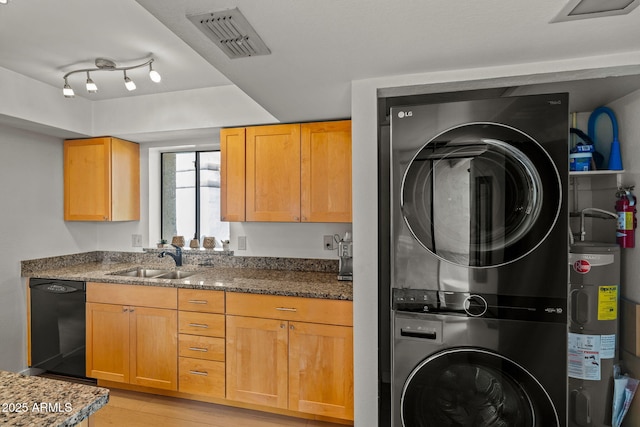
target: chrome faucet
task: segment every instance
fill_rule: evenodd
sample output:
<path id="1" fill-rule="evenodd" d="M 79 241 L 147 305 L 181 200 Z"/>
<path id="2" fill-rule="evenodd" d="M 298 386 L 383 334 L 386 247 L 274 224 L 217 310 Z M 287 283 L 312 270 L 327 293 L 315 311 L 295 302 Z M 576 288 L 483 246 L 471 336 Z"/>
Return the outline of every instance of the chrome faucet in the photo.
<path id="1" fill-rule="evenodd" d="M 175 262 L 177 267 L 183 266 L 182 265 L 182 249 L 178 246 L 177 246 L 173 244 L 171 245 L 176 249 L 176 253 L 174 254 L 170 252 L 164 251 L 163 251 L 157 256 L 160 258 L 164 258 L 165 255 L 168 255 L 173 258 Z"/>

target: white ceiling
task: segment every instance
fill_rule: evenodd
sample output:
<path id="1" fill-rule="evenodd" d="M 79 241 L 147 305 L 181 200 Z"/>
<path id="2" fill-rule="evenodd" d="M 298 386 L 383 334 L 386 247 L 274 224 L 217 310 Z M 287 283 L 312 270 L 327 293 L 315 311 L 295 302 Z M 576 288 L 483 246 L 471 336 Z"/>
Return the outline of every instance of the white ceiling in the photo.
<path id="1" fill-rule="evenodd" d="M 640 47 L 640 8 L 626 15 L 550 24 L 566 2 L 555 0 L 490 0 L 458 2 L 443 0 L 236 0 L 11 0 L 8 5 L 0 6 L 0 66 L 62 89 L 62 76 L 72 69 L 90 67 L 96 57 L 110 58 L 125 66 L 154 55 L 154 67 L 164 77 L 159 85 L 150 82 L 143 69 L 127 73 L 136 81 L 138 91 L 126 92 L 120 72 L 99 72 L 91 76 L 101 90 L 93 95 L 84 93 L 84 75 L 74 75 L 69 80 L 78 95 L 97 100 L 235 84 L 280 121 L 286 122 L 330 119 L 349 117 L 351 113 L 350 93 L 352 80 L 376 77 L 556 60 L 638 51 Z M 187 20 L 186 15 L 221 10 L 238 7 L 271 50 L 271 55 L 231 60 Z"/>

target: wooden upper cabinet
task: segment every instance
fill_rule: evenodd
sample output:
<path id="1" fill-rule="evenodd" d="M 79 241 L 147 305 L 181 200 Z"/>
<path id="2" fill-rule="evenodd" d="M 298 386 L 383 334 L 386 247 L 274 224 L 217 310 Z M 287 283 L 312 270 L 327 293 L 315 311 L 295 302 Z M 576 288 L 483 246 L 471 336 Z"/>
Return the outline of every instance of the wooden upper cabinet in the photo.
<path id="1" fill-rule="evenodd" d="M 288 124 L 246 128 L 246 221 L 300 222 L 300 124 Z"/>
<path id="2" fill-rule="evenodd" d="M 351 120 L 341 121 L 301 124 L 301 222 L 352 222 L 352 217 Z"/>
<path id="3" fill-rule="evenodd" d="M 221 163 L 221 221 L 245 221 L 245 136 L 246 132 L 245 128 L 229 128 L 221 130 L 220 135 Z"/>
<path id="4" fill-rule="evenodd" d="M 64 219 L 68 221 L 127 221 L 140 219 L 140 157 L 138 144 L 111 137 L 70 140 L 64 142 Z"/>
<path id="5" fill-rule="evenodd" d="M 352 222 L 351 135 L 351 120 L 341 121 L 276 125 L 223 129 L 220 134 L 221 154 L 221 220 L 226 221 L 307 222 Z"/>

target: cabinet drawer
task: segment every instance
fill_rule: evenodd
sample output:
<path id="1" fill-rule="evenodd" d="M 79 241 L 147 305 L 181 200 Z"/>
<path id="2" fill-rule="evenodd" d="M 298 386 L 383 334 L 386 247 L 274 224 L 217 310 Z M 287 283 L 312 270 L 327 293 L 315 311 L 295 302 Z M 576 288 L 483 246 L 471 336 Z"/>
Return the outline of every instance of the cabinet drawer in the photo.
<path id="1" fill-rule="evenodd" d="M 179 310 L 190 311 L 216 313 L 224 313 L 224 292 L 222 291 L 203 290 L 195 289 L 178 289 L 178 306 Z"/>
<path id="2" fill-rule="evenodd" d="M 179 356 L 208 360 L 223 361 L 225 360 L 225 339 L 212 337 L 181 334 L 179 336 Z"/>
<path id="3" fill-rule="evenodd" d="M 168 287 L 136 285 L 115 284 L 88 282 L 86 290 L 86 298 L 87 302 L 91 302 L 131 306 L 177 309 L 177 289 Z"/>
<path id="4" fill-rule="evenodd" d="M 202 360 L 182 357 L 179 357 L 179 392 L 195 394 L 224 398 L 225 396 L 225 366 L 224 362 Z"/>
<path id="5" fill-rule="evenodd" d="M 353 309 L 351 301 L 279 296 L 226 292 L 226 314 L 234 315 L 289 320 L 317 323 L 352 326 Z"/>
<path id="6" fill-rule="evenodd" d="M 181 311 L 179 313 L 179 332 L 183 334 L 199 335 L 204 336 L 221 337 L 225 337 L 225 316 L 222 314 L 216 314 Z"/>

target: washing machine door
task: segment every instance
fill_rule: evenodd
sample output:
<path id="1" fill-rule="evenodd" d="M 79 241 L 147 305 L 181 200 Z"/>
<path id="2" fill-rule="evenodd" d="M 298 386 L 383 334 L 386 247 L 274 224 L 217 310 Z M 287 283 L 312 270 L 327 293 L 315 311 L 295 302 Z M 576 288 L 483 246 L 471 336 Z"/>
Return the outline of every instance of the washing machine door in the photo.
<path id="1" fill-rule="evenodd" d="M 461 125 L 442 132 L 425 143 L 414 156 L 404 174 L 401 190 L 401 207 L 405 222 L 414 238 L 425 248 L 441 259 L 461 266 L 482 268 L 502 265 L 520 259 L 535 249 L 549 234 L 558 218 L 561 207 L 561 180 L 551 157 L 532 137 L 516 129 L 499 123 L 480 122 Z"/>
<path id="2" fill-rule="evenodd" d="M 452 348 L 433 355 L 418 365 L 409 376 L 404 386 L 401 397 L 401 415 L 403 427 L 553 427 L 560 426 L 558 416 L 549 396 L 537 380 L 521 366 L 496 353 L 477 348 Z"/>

